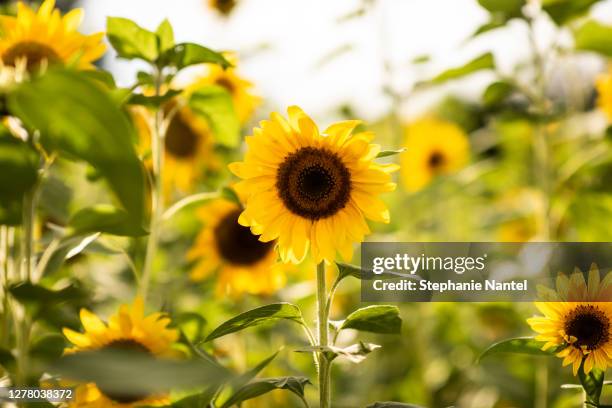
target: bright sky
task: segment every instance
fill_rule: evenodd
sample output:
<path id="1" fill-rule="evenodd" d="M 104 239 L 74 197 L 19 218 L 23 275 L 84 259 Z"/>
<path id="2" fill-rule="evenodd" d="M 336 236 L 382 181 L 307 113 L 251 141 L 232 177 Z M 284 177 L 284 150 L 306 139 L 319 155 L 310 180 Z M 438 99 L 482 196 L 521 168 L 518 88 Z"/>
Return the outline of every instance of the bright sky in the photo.
<path id="1" fill-rule="evenodd" d="M 206 0 L 82 0 L 86 11 L 85 32 L 104 30 L 106 16 L 119 16 L 131 18 L 146 28 L 154 29 L 163 18 L 168 17 L 174 27 L 177 40 L 197 42 L 217 50 L 237 50 L 242 56 L 241 73 L 256 83 L 258 93 L 267 100 L 266 109 L 284 109 L 287 105 L 297 104 L 313 115 L 319 117 L 347 102 L 352 104 L 361 118 L 372 120 L 387 111 L 389 102 L 382 92 L 383 84 L 390 80 L 398 91 L 405 91 L 415 81 L 425 79 L 448 67 L 460 64 L 486 51 L 493 51 L 500 69 L 508 72 L 517 60 L 526 57 L 529 53 L 525 28 L 519 21 L 512 22 L 509 28 L 495 31 L 469 43 L 465 41 L 476 28 L 487 20 L 487 13 L 479 7 L 476 0 L 377 0 L 375 8 L 365 16 L 338 24 L 338 18 L 357 9 L 361 0 L 241 0 L 238 7 L 229 19 L 219 17 L 207 7 Z M 109 59 L 109 68 L 116 73 L 120 83 L 127 84 L 131 82 L 138 67 L 137 63 Z M 459 84 L 451 85 L 449 90 L 477 96 L 488 79 L 485 74 Z M 404 110 L 409 114 L 420 111 L 439 96 L 439 92 L 429 95 L 422 95 L 409 102 Z M 603 21 L 612 22 L 612 0 L 608 0 L 594 7 L 594 16 Z M 428 53 L 434 58 L 430 64 L 415 67 L 410 64 L 413 57 Z M 545 48 L 552 32 L 549 25 L 541 24 L 538 37 Z M 325 57 L 348 46 L 352 48 L 325 62 Z M 393 68 L 392 77 L 387 76 L 384 69 L 384 60 L 388 60 Z"/>

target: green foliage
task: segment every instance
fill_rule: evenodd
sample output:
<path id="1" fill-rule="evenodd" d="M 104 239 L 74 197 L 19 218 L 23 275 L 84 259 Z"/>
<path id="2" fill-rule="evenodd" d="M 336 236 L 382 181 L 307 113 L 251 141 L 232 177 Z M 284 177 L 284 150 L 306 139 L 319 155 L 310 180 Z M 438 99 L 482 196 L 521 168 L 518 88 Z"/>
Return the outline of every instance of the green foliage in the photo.
<path id="1" fill-rule="evenodd" d="M 595 21 L 588 21 L 574 32 L 575 44 L 576 48 L 579 50 L 591 51 L 599 53 L 607 57 L 612 57 L 612 26 L 603 24 Z"/>
<path id="2" fill-rule="evenodd" d="M 219 65 L 224 68 L 230 67 L 231 65 L 223 55 L 203 46 L 193 43 L 180 43 L 169 49 L 161 56 L 160 63 L 175 67 L 178 70 L 194 65 L 206 63 L 210 63 Z"/>
<path id="3" fill-rule="evenodd" d="M 135 93 L 130 93 L 126 101 L 128 104 L 139 105 L 154 108 L 158 108 L 171 99 L 176 97 L 182 93 L 178 90 L 169 90 L 163 94 L 158 96 L 152 95 L 146 95 Z"/>
<path id="4" fill-rule="evenodd" d="M 100 204 L 80 210 L 72 216 L 68 224 L 68 232 L 70 236 L 80 235 L 95 232 L 102 232 L 122 236 L 141 236 L 147 234 L 141 225 L 134 224 L 131 220 L 131 215 L 126 211 L 111 205 L 104 204 Z"/>
<path id="5" fill-rule="evenodd" d="M 303 319 L 300 309 L 295 305 L 288 303 L 277 303 L 256 308 L 241 314 L 225 322 L 211 332 L 204 341 L 208 342 L 220 337 L 243 330 L 247 328 L 257 326 L 271 321 L 284 320 L 292 321 L 303 324 Z"/>
<path id="6" fill-rule="evenodd" d="M 14 356 L 10 350 L 4 348 L 0 348 L 0 366 L 4 368 L 5 370 L 9 372 L 13 372 L 16 366 L 16 361 Z"/>
<path id="7" fill-rule="evenodd" d="M 235 405 L 239 405 L 240 403 L 260 396 L 272 391 L 281 389 L 289 391 L 296 395 L 302 400 L 304 399 L 304 390 L 306 385 L 310 384 L 310 380 L 305 377 L 296 377 L 289 376 L 285 377 L 264 378 L 255 380 L 247 384 L 235 392 L 220 408 L 228 408 Z"/>
<path id="8" fill-rule="evenodd" d="M 546 351 L 542 350 L 543 343 L 530 337 L 525 337 L 521 338 L 517 338 L 505 340 L 494 344 L 489 347 L 480 355 L 479 360 L 481 360 L 492 355 L 502 353 L 511 353 L 546 356 L 554 356 L 558 350 L 554 348 L 551 348 Z"/>
<path id="9" fill-rule="evenodd" d="M 128 216 L 125 217 L 126 228 L 136 232 L 142 231 L 142 225 L 145 214 L 145 181 L 144 170 L 131 141 L 135 139 L 134 130 L 126 115 L 115 104 L 109 94 L 87 77 L 75 72 L 64 70 L 53 70 L 40 77 L 19 87 L 11 96 L 9 102 L 10 110 L 23 120 L 29 128 L 40 130 L 41 142 L 48 151 L 58 151 L 68 156 L 82 160 L 93 166 L 108 182 Z M 114 212 L 109 223 L 115 222 L 118 216 Z M 48 101 L 54 101 L 54 109 L 48 109 Z"/>
<path id="10" fill-rule="evenodd" d="M 295 351 L 300 352 L 310 352 L 323 353 L 330 362 L 339 357 L 345 358 L 351 362 L 357 364 L 365 360 L 368 354 L 381 347 L 380 345 L 369 343 L 360 342 L 346 347 L 326 346 L 309 346 Z"/>
<path id="11" fill-rule="evenodd" d="M 258 364 L 254 367 L 241 375 L 232 380 L 229 385 L 230 385 L 232 389 L 240 389 L 252 380 L 266 367 L 276 358 L 280 351 L 280 350 L 263 360 Z"/>
<path id="12" fill-rule="evenodd" d="M 242 205 L 240 199 L 234 189 L 229 187 L 223 187 L 221 190 L 221 197 L 236 204 L 240 206 Z"/>
<path id="13" fill-rule="evenodd" d="M 490 70 L 495 68 L 495 61 L 492 53 L 488 52 L 475 58 L 463 65 L 458 67 L 446 70 L 434 77 L 429 83 L 438 85 L 453 80 L 461 78 L 482 70 Z"/>
<path id="14" fill-rule="evenodd" d="M 387 157 L 394 156 L 398 154 L 400 154 L 406 151 L 405 147 L 400 149 L 392 150 L 387 150 L 379 152 L 376 157 L 378 158 L 382 158 Z"/>
<path id="15" fill-rule="evenodd" d="M 522 16 L 522 8 L 526 5 L 526 0 L 478 0 L 478 3 L 484 8 L 491 13 L 495 15 L 503 17 L 504 20 L 507 20 L 511 18 L 518 17 Z"/>
<path id="16" fill-rule="evenodd" d="M 116 17 L 107 17 L 107 37 L 120 58 L 129 59 L 141 59 L 148 62 L 152 62 L 156 61 L 159 55 L 159 44 L 163 42 L 158 40 L 159 37 L 154 33 L 141 27 L 134 22 L 126 18 Z M 164 43 L 167 39 L 167 33 L 162 29 L 164 36 Z"/>
<path id="17" fill-rule="evenodd" d="M 601 396 L 604 380 L 605 372 L 601 370 L 595 368 L 591 370 L 590 374 L 585 374 L 584 369 L 584 360 L 578 372 L 578 376 L 586 394 L 586 402 L 594 404 L 599 407 L 600 396 Z"/>
<path id="18" fill-rule="evenodd" d="M 401 331 L 402 320 L 399 314 L 399 310 L 396 306 L 384 305 L 373 305 L 361 308 L 351 313 L 341 325 L 339 330 L 348 329 L 353 329 L 361 331 L 386 334 L 399 334 Z"/>
<path id="19" fill-rule="evenodd" d="M 592 5 L 595 4 L 602 0 L 543 0 L 542 5 L 543 10 L 547 13 L 556 24 L 561 25 L 565 24 L 573 19 L 581 16 L 588 12 Z"/>
<path id="20" fill-rule="evenodd" d="M 92 243 L 98 238 L 99 234 L 97 232 L 92 234 L 78 235 L 69 235 L 61 238 L 55 248 L 51 247 L 48 247 L 45 253 L 49 250 L 48 257 L 45 263 L 40 266 L 41 272 L 41 276 L 44 277 L 52 274 L 58 270 L 66 259 L 76 255 L 83 251 L 86 247 Z"/>
<path id="21" fill-rule="evenodd" d="M 175 44 L 174 34 L 173 29 L 168 19 L 164 19 L 157 28 L 156 33 L 158 44 L 159 53 L 163 53 L 172 48 Z"/>
<path id="22" fill-rule="evenodd" d="M 515 89 L 513 85 L 507 82 L 503 81 L 498 81 L 489 85 L 485 90 L 482 97 L 482 100 L 485 106 L 490 107 L 496 106 L 504 101 L 508 97 L 512 94 Z"/>
<path id="23" fill-rule="evenodd" d="M 199 89 L 192 94 L 189 100 L 189 107 L 196 113 L 206 118 L 209 123 L 218 143 L 230 147 L 236 147 L 240 140 L 240 124 L 234 108 L 231 96 L 223 87 L 217 86 L 206 86 Z"/>

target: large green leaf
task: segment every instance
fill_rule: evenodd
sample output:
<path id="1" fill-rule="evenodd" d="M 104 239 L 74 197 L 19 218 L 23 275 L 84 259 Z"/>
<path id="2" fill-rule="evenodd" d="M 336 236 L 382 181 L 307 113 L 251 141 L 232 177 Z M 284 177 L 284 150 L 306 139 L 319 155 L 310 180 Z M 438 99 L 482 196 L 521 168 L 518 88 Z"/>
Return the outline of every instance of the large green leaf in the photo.
<path id="1" fill-rule="evenodd" d="M 310 380 L 305 377 L 292 377 L 290 376 L 286 377 L 263 378 L 255 380 L 237 390 L 220 408 L 228 408 L 239 404 L 244 401 L 249 400 L 278 389 L 287 390 L 295 394 L 303 400 L 304 398 L 304 390 L 306 385 L 310 384 Z"/>
<path id="2" fill-rule="evenodd" d="M 94 167 L 108 182 L 121 204 L 128 214 L 125 227 L 133 230 L 136 235 L 142 231 L 143 220 L 145 212 L 145 176 L 143 167 L 137 156 L 132 141 L 135 140 L 134 129 L 124 112 L 117 107 L 108 92 L 88 78 L 76 72 L 65 70 L 52 70 L 39 78 L 24 84 L 11 94 L 9 104 L 11 111 L 25 122 L 27 126 L 40 131 L 42 144 L 49 150 L 56 150 L 85 161 Z"/>
<path id="3" fill-rule="evenodd" d="M 141 27 L 133 21 L 126 18 L 116 17 L 107 17 L 107 37 L 120 58 L 131 59 L 141 59 L 152 63 L 156 61 L 159 55 L 158 50 L 158 36 L 154 33 Z"/>
<path id="4" fill-rule="evenodd" d="M 482 100 L 485 106 L 490 107 L 496 106 L 502 102 L 511 95 L 515 88 L 512 84 L 504 81 L 496 81 L 488 86 L 483 93 Z"/>
<path id="5" fill-rule="evenodd" d="M 517 17 L 522 15 L 521 9 L 526 5 L 526 0 L 478 0 L 479 4 L 488 11 L 493 14 L 498 14 L 502 15 L 507 18 Z"/>
<path id="6" fill-rule="evenodd" d="M 543 0 L 542 5 L 543 10 L 547 13 L 556 24 L 561 25 L 573 19 L 581 16 L 587 13 L 592 5 L 602 0 Z"/>
<path id="7" fill-rule="evenodd" d="M 39 156 L 37 152 L 26 143 L 16 138 L 9 135 L 0 135 L 0 224 L 14 225 L 20 224 L 22 213 L 22 202 L 24 194 L 31 190 L 36 183 L 38 178 Z"/>
<path id="8" fill-rule="evenodd" d="M 399 310 L 396 306 L 384 305 L 372 305 L 357 310 L 349 315 L 340 327 L 340 330 L 347 329 L 352 329 L 369 332 L 387 334 L 399 334 L 401 331 L 402 320 L 399 314 Z"/>
<path id="9" fill-rule="evenodd" d="M 166 65 L 170 65 L 175 67 L 179 70 L 192 65 L 207 63 L 217 64 L 224 68 L 230 67 L 231 65 L 227 59 L 220 53 L 200 45 L 192 43 L 180 43 L 168 49 L 160 58 L 160 63 Z"/>
<path id="10" fill-rule="evenodd" d="M 576 48 L 580 50 L 593 51 L 608 57 L 612 57 L 612 26 L 603 24 L 595 21 L 589 21 L 576 30 L 574 34 Z"/>
<path id="11" fill-rule="evenodd" d="M 495 61 L 492 53 L 488 52 L 472 60 L 461 66 L 449 69 L 441 73 L 432 79 L 429 83 L 437 84 L 441 84 L 451 80 L 458 79 L 479 71 L 493 69 L 495 68 Z"/>
<path id="12" fill-rule="evenodd" d="M 158 49 L 160 53 L 163 53 L 170 49 L 175 45 L 174 34 L 173 29 L 168 19 L 164 19 L 161 23 L 156 30 L 156 33 L 158 41 Z"/>
<path id="13" fill-rule="evenodd" d="M 524 337 L 522 338 L 515 338 L 506 340 L 493 344 L 480 355 L 479 360 L 494 354 L 505 353 L 525 354 L 532 355 L 550 356 L 555 354 L 558 350 L 554 348 L 549 349 L 545 351 L 542 349 L 543 343 L 531 337 Z"/>
<path id="14" fill-rule="evenodd" d="M 207 86 L 199 89 L 190 96 L 189 103 L 190 108 L 196 113 L 204 117 L 208 122 L 214 134 L 216 142 L 229 147 L 234 147 L 238 145 L 240 138 L 240 125 L 230 94 L 223 88 L 219 86 Z"/>
<path id="15" fill-rule="evenodd" d="M 99 204 L 92 207 L 85 208 L 80 210 L 71 217 L 68 224 L 68 235 L 75 236 L 96 232 L 103 232 L 115 235 L 124 236 L 136 236 L 145 235 L 146 231 L 139 225 L 135 225 L 130 221 L 131 216 L 128 212 L 122 209 L 111 205 L 103 204 Z"/>
<path id="16" fill-rule="evenodd" d="M 270 321 L 285 320 L 293 321 L 302 324 L 303 320 L 300 309 L 295 305 L 288 303 L 277 303 L 256 308 L 241 314 L 229 320 L 222 324 L 210 333 L 204 341 L 208 342 L 217 338 L 252 327 L 260 325 Z"/>

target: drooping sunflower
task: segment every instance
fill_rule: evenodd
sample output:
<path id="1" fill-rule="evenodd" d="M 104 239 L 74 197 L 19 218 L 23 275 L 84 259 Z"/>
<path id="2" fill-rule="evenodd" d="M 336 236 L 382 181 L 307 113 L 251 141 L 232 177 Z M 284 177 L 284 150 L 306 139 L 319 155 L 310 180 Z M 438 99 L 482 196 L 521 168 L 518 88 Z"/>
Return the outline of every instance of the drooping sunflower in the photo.
<path id="1" fill-rule="evenodd" d="M 546 301 L 534 303 L 544 316 L 532 317 L 526 321 L 537 334 L 536 339 L 545 343 L 541 349 L 545 350 L 556 348 L 558 357 L 563 358 L 563 366 L 571 365 L 575 376 L 583 363 L 584 373 L 589 373 L 594 367 L 605 371 L 608 366 L 612 366 L 612 314 L 611 291 L 612 274 L 608 273 L 602 282 L 597 267 L 592 267 L 589 273 L 588 284 L 579 270 L 575 272 L 569 277 L 560 273 L 556 281 L 557 291 L 551 289 L 539 288 L 540 297 Z"/>
<path id="2" fill-rule="evenodd" d="M 599 76 L 596 81 L 596 88 L 598 95 L 597 103 L 599 107 L 606 115 L 611 122 L 612 120 L 612 68 L 611 66 L 608 72 Z"/>
<path id="3" fill-rule="evenodd" d="M 44 62 L 51 64 L 74 64 L 81 69 L 92 68 L 92 62 L 101 57 L 106 49 L 103 41 L 103 33 L 84 35 L 77 31 L 83 17 L 83 9 L 73 9 L 62 17 L 59 10 L 55 9 L 55 0 L 45 0 L 37 11 L 19 2 L 17 16 L 0 16 L 0 58 L 5 65 L 16 65 L 18 60 L 25 59 L 29 70 L 35 68 Z"/>
<path id="4" fill-rule="evenodd" d="M 178 331 L 167 327 L 171 320 L 162 313 L 155 313 L 145 316 L 143 300 L 138 297 L 132 305 L 122 305 L 117 313 L 111 316 L 107 324 L 92 312 L 82 309 L 80 313 L 80 317 L 84 330 L 83 334 L 64 327 L 63 332 L 66 337 L 74 346 L 66 349 L 65 353 L 70 354 L 84 351 L 113 349 L 145 353 L 161 358 L 171 358 L 177 355 L 172 346 L 177 340 L 179 336 Z M 164 394 L 148 395 L 134 395 L 122 394 L 99 387 L 94 383 L 80 384 L 75 390 L 75 399 L 69 403 L 69 408 L 130 408 L 138 406 L 150 406 L 165 405 L 169 403 L 168 395 Z"/>
<path id="5" fill-rule="evenodd" d="M 194 244 L 187 255 L 189 260 L 196 262 L 190 276 L 193 281 L 200 281 L 218 272 L 216 290 L 218 297 L 227 295 L 238 296 L 244 293 L 263 295 L 273 293 L 285 284 L 285 272 L 282 264 L 277 262 L 278 257 L 274 241 L 266 242 L 259 241 L 258 236 L 253 234 L 249 228 L 238 224 L 238 218 L 243 210 L 241 206 L 227 199 L 220 198 L 198 209 L 198 218 L 203 222 L 204 227 L 198 235 Z"/>
<path id="6" fill-rule="evenodd" d="M 195 84 L 189 88 L 196 89 L 203 86 L 212 85 L 220 86 L 226 89 L 231 96 L 239 120 L 243 125 L 251 118 L 255 110 L 261 103 L 261 98 L 254 94 L 252 90 L 254 84 L 240 75 L 237 70 L 238 60 L 235 54 L 231 53 L 224 53 L 225 58 L 232 63 L 233 67 L 225 69 L 215 64 L 208 64 L 206 74 L 193 83 Z"/>
<path id="7" fill-rule="evenodd" d="M 245 193 L 246 206 L 239 218 L 240 225 L 248 226 L 264 243 L 276 240 L 281 257 L 286 262 L 299 263 L 306 256 L 309 246 L 314 261 L 318 263 L 322 260 L 333 262 L 337 251 L 346 261 L 352 257 L 352 243 L 361 241 L 370 231 L 365 219 L 389 223 L 389 212 L 378 194 L 395 190 L 390 173 L 397 169 L 397 165 L 383 165 L 373 162 L 381 147 L 370 143 L 374 136 L 371 132 L 352 134 L 359 121 L 347 121 L 334 124 L 321 133 L 314 122 L 300 108 L 293 106 L 288 109 L 289 121 L 277 113 L 272 113 L 270 120 L 264 120 L 246 140 L 248 147 L 244 161 L 230 164 L 230 170 L 242 180 L 236 186 Z"/>
<path id="8" fill-rule="evenodd" d="M 430 183 L 436 176 L 453 173 L 462 168 L 467 162 L 469 158 L 469 144 L 467 136 L 463 130 L 454 123 L 432 117 L 426 117 L 409 124 L 406 128 L 404 147 L 408 150 L 401 157 L 401 173 L 403 184 L 408 191 L 415 192 L 420 190 Z"/>

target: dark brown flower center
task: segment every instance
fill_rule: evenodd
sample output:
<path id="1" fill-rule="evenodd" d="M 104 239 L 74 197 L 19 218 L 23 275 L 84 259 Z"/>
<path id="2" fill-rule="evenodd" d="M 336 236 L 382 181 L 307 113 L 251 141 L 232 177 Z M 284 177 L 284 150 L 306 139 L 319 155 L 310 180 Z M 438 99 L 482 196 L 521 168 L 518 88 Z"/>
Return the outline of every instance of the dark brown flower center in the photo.
<path id="1" fill-rule="evenodd" d="M 250 229 L 239 224 L 238 221 L 239 216 L 242 211 L 241 209 L 236 209 L 224 217 L 219 223 L 214 231 L 215 241 L 219 252 L 222 258 L 228 263 L 247 266 L 252 265 L 265 258 L 273 248 L 274 242 L 260 242 L 258 236 L 253 234 Z"/>
<path id="2" fill-rule="evenodd" d="M 61 60 L 60 56 L 49 46 L 33 41 L 23 41 L 15 44 L 5 51 L 2 56 L 2 60 L 5 65 L 15 66 L 19 59 L 26 59 L 27 63 L 27 69 L 30 71 L 38 67 L 45 60 L 51 64 Z"/>
<path id="3" fill-rule="evenodd" d="M 96 384 L 98 389 L 107 397 L 112 400 L 119 403 L 128 404 L 143 400 L 149 396 L 140 392 L 118 391 L 113 387 L 106 386 L 103 384 Z M 120 339 L 111 342 L 104 347 L 103 350 L 112 350 L 122 352 L 126 352 L 144 355 L 150 355 L 151 351 L 146 347 L 137 341 L 129 339 Z"/>
<path id="4" fill-rule="evenodd" d="M 296 215 L 312 220 L 316 220 L 332 216 L 345 207 L 350 198 L 351 188 L 350 172 L 338 155 L 324 148 L 305 147 L 287 156 L 278 169 L 276 181 L 276 188 L 286 208 Z"/>
<path id="5" fill-rule="evenodd" d="M 233 9 L 236 5 L 236 0 L 214 0 L 213 3 L 215 8 L 220 12 L 225 15 L 226 15 L 230 14 Z"/>
<path id="6" fill-rule="evenodd" d="M 604 312 L 596 306 L 592 305 L 579 305 L 568 314 L 565 318 L 565 325 L 564 329 L 568 336 L 578 339 L 573 343 L 573 347 L 580 348 L 584 346 L 589 350 L 593 350 L 601 346 L 609 340 L 610 332 L 610 321 Z"/>
<path id="7" fill-rule="evenodd" d="M 177 158 L 182 159 L 188 159 L 194 157 L 196 154 L 201 135 L 198 135 L 194 129 L 188 124 L 183 116 L 179 112 L 174 115 L 168 127 L 165 138 L 165 148 L 168 153 Z"/>
<path id="8" fill-rule="evenodd" d="M 428 164 L 428 165 L 431 170 L 436 171 L 440 170 L 445 163 L 446 159 L 444 155 L 440 152 L 438 151 L 434 151 L 434 153 L 433 151 L 429 157 Z"/>

